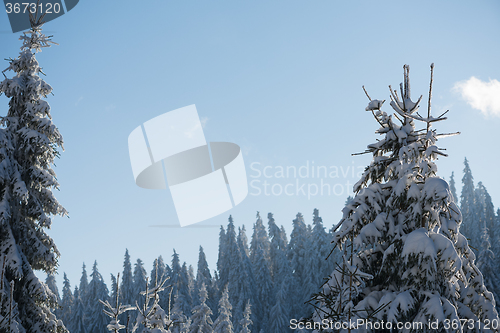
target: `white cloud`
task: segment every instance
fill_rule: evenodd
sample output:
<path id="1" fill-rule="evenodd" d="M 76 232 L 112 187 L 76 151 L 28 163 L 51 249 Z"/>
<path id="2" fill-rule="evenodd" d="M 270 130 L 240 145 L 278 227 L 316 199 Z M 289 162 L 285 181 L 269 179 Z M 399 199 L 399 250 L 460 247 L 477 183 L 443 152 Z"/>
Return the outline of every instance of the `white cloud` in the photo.
<path id="1" fill-rule="evenodd" d="M 485 82 L 475 77 L 471 77 L 470 79 L 458 82 L 454 85 L 453 90 L 458 91 L 461 95 L 472 108 L 480 110 L 483 115 L 488 116 L 496 116 L 500 117 L 500 82 L 495 79 Z"/>

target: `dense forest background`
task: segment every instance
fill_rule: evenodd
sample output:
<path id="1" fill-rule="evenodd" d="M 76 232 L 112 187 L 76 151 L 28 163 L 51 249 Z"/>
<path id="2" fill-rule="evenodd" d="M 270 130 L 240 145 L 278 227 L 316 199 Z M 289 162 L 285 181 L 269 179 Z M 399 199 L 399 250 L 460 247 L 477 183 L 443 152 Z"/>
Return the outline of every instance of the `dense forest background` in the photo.
<path id="1" fill-rule="evenodd" d="M 72 333 L 106 332 L 109 319 L 103 312 L 103 306 L 98 300 L 109 300 L 113 305 L 119 285 L 119 299 L 121 303 L 142 306 L 144 298 L 140 293 L 148 287 L 152 289 L 160 278 L 167 278 L 169 287 L 159 293 L 159 304 L 174 321 L 172 331 L 190 333 L 193 321 L 205 320 L 208 326 L 220 325 L 224 321 L 233 327 L 234 332 L 262 332 L 271 333 L 288 332 L 291 319 L 299 319 L 309 316 L 314 308 L 307 302 L 342 259 L 342 251 L 334 248 L 331 242 L 335 226 L 327 230 L 316 208 L 308 220 L 299 212 L 293 222 L 293 230 L 288 238 L 283 226 L 279 226 L 270 212 L 267 216 L 267 227 L 258 211 L 249 242 L 245 225 L 236 229 L 231 215 L 226 227 L 221 226 L 219 240 L 219 251 L 216 269 L 210 270 L 202 247 L 199 248 L 199 258 L 196 268 L 185 262 L 181 263 L 180 255 L 174 250 L 170 259 L 165 259 L 160 255 L 152 264 L 152 268 L 148 275 L 143 261 L 139 258 L 132 264 L 131 256 L 126 249 L 120 281 L 115 275 L 111 275 L 112 285 L 107 287 L 95 261 L 89 275 L 84 263 L 80 280 L 73 288 L 65 273 L 62 292 L 58 292 L 55 275 L 48 276 L 46 282 L 59 299 L 59 308 L 55 309 L 57 317 L 62 319 Z M 495 210 L 492 199 L 483 183 L 479 181 L 476 186 L 467 160 L 465 159 L 461 196 L 457 196 L 454 175 L 450 176 L 449 183 L 455 202 L 460 202 L 463 220 L 460 231 L 468 238 L 471 247 L 476 255 L 476 262 L 484 276 L 485 284 L 497 300 L 500 294 L 498 284 L 500 245 L 500 209 Z M 137 315 L 133 311 L 121 315 L 120 322 L 131 326 Z"/>

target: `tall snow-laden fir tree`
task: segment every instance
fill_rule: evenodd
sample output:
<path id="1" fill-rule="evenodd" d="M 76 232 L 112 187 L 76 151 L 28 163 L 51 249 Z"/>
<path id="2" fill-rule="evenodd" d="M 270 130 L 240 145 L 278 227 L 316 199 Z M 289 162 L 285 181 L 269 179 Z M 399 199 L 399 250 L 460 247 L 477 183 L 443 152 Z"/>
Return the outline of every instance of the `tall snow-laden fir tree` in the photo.
<path id="1" fill-rule="evenodd" d="M 243 315 L 243 317 L 240 321 L 240 325 L 241 327 L 240 331 L 237 332 L 240 333 L 251 333 L 250 326 L 251 325 L 253 324 L 252 320 L 250 319 L 251 315 L 251 306 L 250 302 L 247 302 Z"/>
<path id="2" fill-rule="evenodd" d="M 63 282 L 62 296 L 61 303 L 61 308 L 62 314 L 61 318 L 67 327 L 69 328 L 69 324 L 72 317 L 73 306 L 74 302 L 74 297 L 71 291 L 70 281 L 67 277 L 66 273 L 64 273 Z"/>
<path id="3" fill-rule="evenodd" d="M 117 298 L 115 297 L 120 296 L 119 293 L 120 288 L 119 287 L 117 277 L 113 276 L 115 275 L 111 273 L 110 275 L 111 279 L 111 291 L 110 298 L 111 302 Z M 118 275 L 119 277 L 119 274 Z"/>
<path id="4" fill-rule="evenodd" d="M 257 253 L 257 249 L 260 248 L 264 251 L 264 255 L 267 261 L 269 257 L 269 251 L 270 243 L 265 226 L 264 226 L 259 212 L 257 212 L 256 217 L 257 219 L 255 223 L 253 228 L 253 232 L 250 247 L 250 260 L 255 264 L 255 257 Z"/>
<path id="5" fill-rule="evenodd" d="M 171 278 L 172 274 L 171 269 L 164 261 L 161 255 L 156 259 L 155 259 L 153 264 L 153 268 L 150 275 L 150 290 L 156 285 L 157 281 L 160 281 Z M 158 292 L 160 301 L 159 302 L 159 306 L 163 309 L 168 309 L 169 291 L 164 289 Z M 143 290 L 144 288 L 140 289 Z"/>
<path id="6" fill-rule="evenodd" d="M 270 259 L 271 263 L 274 289 L 273 291 L 269 316 L 269 333 L 281 333 L 289 331 L 289 321 L 291 317 L 290 313 L 291 308 L 290 304 L 293 304 L 293 292 L 297 289 L 293 283 L 292 272 L 290 264 L 287 258 L 287 241 L 285 231 L 277 226 L 272 213 L 268 213 L 268 225 L 270 241 Z"/>
<path id="7" fill-rule="evenodd" d="M 247 302 L 256 303 L 255 291 L 257 288 L 254 277 L 252 265 L 249 256 L 249 249 L 244 224 L 239 230 L 237 241 L 239 260 L 238 264 L 239 278 L 238 294 L 236 298 L 237 299 L 237 303 L 233 305 L 233 316 L 234 330 L 238 330 L 240 326 L 240 322 L 243 317 L 243 315 Z"/>
<path id="8" fill-rule="evenodd" d="M 65 331 L 64 325 L 54 315 L 51 310 L 57 303 L 56 297 L 45 284 L 35 275 L 34 270 L 41 270 L 49 274 L 55 271 L 60 254 L 54 242 L 45 231 L 51 227 L 53 215 L 67 215 L 66 211 L 56 199 L 52 191 L 59 187 L 52 165 L 63 145 L 63 139 L 52 120 L 49 104 L 44 100 L 52 91 L 52 87 L 39 77 L 43 72 L 34 54 L 53 43 L 50 38 L 41 32 L 42 18 L 30 15 L 31 29 L 19 38 L 23 43 L 20 54 L 17 58 L 9 60 L 9 66 L 2 73 L 9 71 L 15 73 L 12 78 L 5 78 L 0 84 L 0 93 L 10 99 L 7 115 L 1 118 L 0 139 L 0 251 L 6 259 L 0 293 L 10 294 L 10 281 L 14 283 L 12 305 L 16 310 L 17 316 L 11 318 L 11 327 L 6 331 L 15 330 L 33 332 L 46 332 Z M 6 316 L 5 307 L 0 304 L 0 319 Z M 8 299 L 2 296 L 2 303 Z"/>
<path id="9" fill-rule="evenodd" d="M 495 254 L 492 252 L 491 247 L 489 233 L 485 223 L 483 224 L 482 233 L 482 239 L 481 250 L 478 255 L 478 259 L 477 266 L 481 271 L 484 277 L 484 282 L 489 291 L 493 293 L 496 302 L 500 301 L 500 273 L 497 269 L 498 265 L 495 261 Z"/>
<path id="10" fill-rule="evenodd" d="M 82 269 L 82 274 L 80 280 L 79 289 L 79 297 L 82 301 L 85 307 L 86 306 L 87 300 L 87 299 L 88 279 L 85 262 L 84 264 L 83 262 Z"/>
<path id="11" fill-rule="evenodd" d="M 191 322 L 188 332 L 191 333 L 213 333 L 212 327 L 213 323 L 211 318 L 212 312 L 210 308 L 206 305 L 207 295 L 206 286 L 202 283 L 199 293 L 200 304 L 194 307 L 192 311 Z"/>
<path id="12" fill-rule="evenodd" d="M 391 105 L 400 124 L 393 121 L 393 117 L 380 110 L 383 101 L 371 100 L 366 110 L 371 112 L 381 127 L 376 132 L 384 137 L 369 147 L 366 152 L 373 154 L 373 160 L 354 187 L 355 197 L 343 210 L 343 215 L 334 239 L 336 245 L 345 249 L 344 261 L 336 270 L 315 299 L 317 308 L 312 318 L 316 323 L 324 319 L 343 322 L 362 320 L 396 328 L 398 322 L 416 324 L 419 332 L 444 332 L 446 323 L 457 323 L 459 328 L 451 327 L 447 332 L 489 332 L 484 325 L 499 320 L 492 295 L 484 285 L 483 276 L 475 264 L 475 255 L 470 249 L 464 236 L 460 233 L 461 213 L 453 199 L 448 183 L 437 175 L 437 168 L 434 162 L 439 155 L 445 155 L 436 145 L 437 139 L 444 136 L 431 129 L 431 123 L 445 119 L 442 115 L 434 118 L 430 113 L 433 65 L 431 65 L 431 80 L 427 118 L 417 114 L 419 100 L 414 103 L 410 97 L 409 67 L 404 65 L 404 82 L 400 87 L 401 97 L 390 87 Z M 359 331 L 377 332 L 376 326 L 360 325 Z M 415 128 L 415 120 L 424 122 L 425 126 L 422 131 Z M 354 331 L 347 327 L 340 332 Z M 437 321 L 437 327 L 428 324 Z"/>
<path id="13" fill-rule="evenodd" d="M 95 261 L 93 266 L 90 280 L 87 291 L 87 317 L 86 324 L 89 332 L 96 333 L 107 333 L 107 327 L 108 319 L 103 311 L 103 305 L 98 301 L 100 300 L 104 302 L 108 301 L 108 289 L 97 267 L 97 262 Z"/>
<path id="14" fill-rule="evenodd" d="M 55 273 L 49 273 L 46 278 L 46 282 L 45 283 L 55 296 L 57 300 L 57 303 L 53 309 L 55 314 L 58 318 L 62 319 L 61 313 L 60 308 L 61 310 L 61 299 L 59 294 L 55 277 Z"/>
<path id="15" fill-rule="evenodd" d="M 449 184 L 451 193 L 455 203 L 458 204 L 459 201 L 458 200 L 456 188 L 456 185 L 454 177 L 454 172 L 452 172 L 450 179 L 450 180 Z"/>
<path id="16" fill-rule="evenodd" d="M 71 319 L 68 325 L 68 330 L 72 333 L 88 333 L 89 331 L 86 325 L 87 318 L 84 303 L 82 300 L 78 287 L 75 286 L 74 295 L 74 304 L 72 308 L 71 315 Z"/>
<path id="17" fill-rule="evenodd" d="M 491 197 L 483 183 L 480 181 L 477 186 L 476 191 L 476 203 L 477 201 L 476 209 L 478 216 L 478 220 L 475 222 L 480 225 L 477 227 L 483 228 L 483 223 L 485 223 L 486 227 L 490 232 L 495 226 L 495 212 Z M 481 235 L 481 245 L 483 241 L 483 237 Z"/>
<path id="18" fill-rule="evenodd" d="M 219 314 L 213 325 L 213 333 L 232 333 L 234 332 L 232 323 L 231 319 L 232 313 L 231 315 L 232 306 L 229 300 L 228 289 L 226 285 L 219 301 Z"/>
<path id="19" fill-rule="evenodd" d="M 182 310 L 180 306 L 181 302 L 178 302 L 178 295 L 174 295 L 174 304 L 171 310 L 171 314 L 170 318 L 172 321 L 172 325 L 170 329 L 172 333 L 187 333 L 189 326 L 188 320 L 186 316 Z"/>
<path id="20" fill-rule="evenodd" d="M 120 293 L 121 303 L 126 304 L 133 304 L 136 296 L 135 294 L 133 276 L 131 262 L 129 253 L 127 248 L 124 256 L 123 271 L 120 288 Z"/>
<path id="21" fill-rule="evenodd" d="M 462 179 L 462 186 L 460 207 L 462 214 L 462 223 L 460 229 L 461 233 L 469 240 L 469 244 L 472 248 L 477 250 L 481 244 L 480 245 L 481 227 L 478 223 L 477 201 L 472 173 L 467 158 L 464 158 L 464 175 Z"/>
<path id="22" fill-rule="evenodd" d="M 295 284 L 294 288 L 290 291 L 294 299 L 291 304 L 291 312 L 292 318 L 300 319 L 307 314 L 307 306 L 303 303 L 309 300 L 311 295 L 307 289 L 303 287 L 307 280 L 306 275 L 311 272 L 307 272 L 308 264 L 310 259 L 308 258 L 310 241 L 308 229 L 304 221 L 302 214 L 298 213 L 293 221 L 293 229 L 290 237 L 290 241 L 288 247 L 288 259 L 290 260 L 292 272 L 292 279 Z"/>
<path id="23" fill-rule="evenodd" d="M 265 253 L 263 247 L 256 246 L 255 251 L 256 253 L 254 258 L 255 262 L 253 265 L 253 271 L 255 282 L 255 297 L 254 297 L 259 305 L 259 308 L 254 307 L 255 311 L 254 312 L 255 316 L 254 327 L 255 331 L 265 330 L 269 323 L 269 311 L 274 302 L 272 278 L 269 270 L 268 263 L 265 257 Z"/>
<path id="24" fill-rule="evenodd" d="M 331 250 L 330 245 L 330 240 L 327 233 L 324 228 L 322 219 L 319 215 L 318 209 L 314 209 L 313 214 L 313 227 L 311 236 L 311 256 L 309 259 L 311 279 L 313 284 L 316 288 L 310 290 L 310 296 L 316 291 L 317 286 L 325 282 L 324 279 L 332 273 L 334 268 L 333 262 L 333 258 L 327 258 Z"/>
<path id="25" fill-rule="evenodd" d="M 182 308 L 185 313 L 189 313 L 192 308 L 193 304 L 192 300 L 192 296 L 191 296 L 194 291 L 194 282 L 192 279 L 189 268 L 188 268 L 186 263 L 184 262 L 181 268 L 178 283 L 178 291 L 179 295 L 184 299 L 184 305 Z"/>
<path id="26" fill-rule="evenodd" d="M 136 263 L 135 263 L 133 276 L 134 286 L 134 298 L 131 304 L 136 304 L 136 301 L 140 306 L 141 304 L 142 297 L 140 295 L 140 291 L 144 290 L 146 286 L 147 273 L 144 267 L 143 261 L 141 259 L 137 259 Z"/>
<path id="27" fill-rule="evenodd" d="M 208 297 L 207 301 L 207 305 L 211 308 L 215 308 L 217 303 L 214 302 L 216 298 L 216 291 L 213 284 L 214 279 L 213 281 L 203 248 L 200 245 L 199 252 L 199 256 L 197 268 L 196 281 L 196 285 L 194 286 L 194 290 L 199 290 L 204 282 L 207 289 Z M 193 291 L 193 306 L 200 304 L 199 295 Z"/>
<path id="28" fill-rule="evenodd" d="M 289 324 L 291 318 L 289 309 L 288 296 L 288 288 L 286 280 L 282 280 L 281 284 L 277 290 L 274 305 L 270 308 L 269 317 L 268 329 L 268 333 L 281 333 L 290 332 Z"/>

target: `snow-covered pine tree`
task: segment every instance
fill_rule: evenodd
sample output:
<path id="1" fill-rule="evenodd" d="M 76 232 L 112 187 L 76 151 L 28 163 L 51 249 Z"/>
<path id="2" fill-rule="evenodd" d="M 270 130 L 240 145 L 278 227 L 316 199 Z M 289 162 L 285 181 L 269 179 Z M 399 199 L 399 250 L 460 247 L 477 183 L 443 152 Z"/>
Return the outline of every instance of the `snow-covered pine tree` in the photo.
<path id="1" fill-rule="evenodd" d="M 450 183 L 449 181 L 450 190 L 452 194 L 454 201 L 454 202 L 458 204 L 458 198 L 457 194 L 456 185 L 454 177 L 454 173 L 453 171 L 450 177 Z"/>
<path id="2" fill-rule="evenodd" d="M 127 248 L 124 257 L 123 270 L 120 288 L 120 295 L 121 303 L 126 304 L 132 304 L 135 300 L 136 296 L 134 288 L 134 285 L 132 269 L 129 252 Z M 124 320 L 123 316 L 121 320 Z"/>
<path id="3" fill-rule="evenodd" d="M 288 259 L 290 260 L 292 272 L 292 280 L 296 287 L 290 291 L 291 294 L 294 299 L 291 303 L 291 317 L 299 319 L 304 316 L 308 315 L 307 310 L 308 306 L 303 303 L 310 299 L 310 292 L 303 287 L 306 281 L 307 270 L 309 258 L 308 257 L 310 242 L 308 230 L 301 213 L 298 213 L 293 221 L 293 229 L 290 237 L 290 241 L 288 247 Z"/>
<path id="4" fill-rule="evenodd" d="M 247 302 L 243 315 L 243 317 L 240 321 L 241 330 L 237 333 L 251 333 L 250 326 L 251 325 L 253 324 L 252 320 L 250 319 L 251 315 L 251 306 L 250 302 Z"/>
<path id="5" fill-rule="evenodd" d="M 179 295 L 179 288 L 180 280 L 181 266 L 179 256 L 179 255 L 174 248 L 173 251 L 171 266 L 171 271 L 170 280 L 169 282 L 172 286 L 172 294 L 174 295 L 178 295 L 179 299 L 179 302 L 182 302 L 181 308 L 184 310 L 186 306 L 186 300 L 184 296 L 185 295 Z"/>
<path id="6" fill-rule="evenodd" d="M 189 271 L 185 262 L 184 262 L 181 268 L 178 283 L 178 291 L 179 297 L 183 297 L 183 301 L 181 306 L 184 313 L 188 313 L 192 308 L 193 304 L 191 295 L 194 291 L 194 282 L 191 278 Z"/>
<path id="7" fill-rule="evenodd" d="M 240 329 L 240 321 L 242 320 L 246 305 L 249 302 L 253 304 L 257 302 L 255 295 L 256 286 L 254 276 L 252 264 L 249 257 L 250 250 L 249 249 L 245 226 L 243 225 L 239 230 L 237 238 L 237 243 L 239 258 L 238 268 L 239 274 L 239 285 L 238 290 L 237 303 L 233 305 L 233 315 L 234 331 Z"/>
<path id="8" fill-rule="evenodd" d="M 231 317 L 232 304 L 229 301 L 228 289 L 226 285 L 219 301 L 219 314 L 213 325 L 213 333 L 234 333 Z"/>
<path id="9" fill-rule="evenodd" d="M 257 219 L 253 227 L 253 232 L 250 245 L 250 260 L 255 264 L 255 257 L 257 253 L 257 249 L 260 248 L 264 251 L 264 256 L 268 261 L 269 255 L 269 251 L 270 243 L 265 226 L 264 226 L 259 212 L 257 212 L 256 217 Z"/>
<path id="10" fill-rule="evenodd" d="M 78 290 L 79 290 L 79 297 L 82 301 L 85 310 L 86 312 L 86 307 L 88 303 L 87 300 L 88 280 L 87 272 L 86 271 L 86 267 L 85 263 L 83 263 L 82 268 L 82 273 Z"/>
<path id="11" fill-rule="evenodd" d="M 293 281 L 290 263 L 287 258 L 287 241 L 284 229 L 280 229 L 275 222 L 272 213 L 268 213 L 268 225 L 270 241 L 270 260 L 273 271 L 272 275 L 274 288 L 273 293 L 273 299 L 271 305 L 269 318 L 269 333 L 278 333 L 289 332 L 289 320 L 291 319 L 290 310 L 290 304 L 293 304 L 293 295 L 290 290 L 298 290 L 292 284 Z"/>
<path id="12" fill-rule="evenodd" d="M 61 300 L 57 286 L 57 285 L 54 273 L 49 273 L 47 275 L 45 283 L 55 296 L 57 300 L 57 303 L 53 309 L 55 314 L 58 318 L 62 319 L 61 312 Z"/>
<path id="13" fill-rule="evenodd" d="M 316 297 L 317 307 L 313 317 L 315 323 L 324 319 L 341 322 L 362 320 L 374 324 L 397 327 L 397 322 L 410 323 L 416 332 L 444 332 L 446 324 L 450 324 L 449 332 L 489 332 L 483 325 L 499 320 L 492 295 L 484 285 L 482 274 L 475 265 L 475 254 L 469 249 L 466 239 L 459 231 L 461 220 L 460 211 L 454 201 L 447 182 L 436 175 L 437 169 L 434 160 L 440 155 L 444 155 L 434 143 L 442 136 L 430 128 L 433 122 L 446 119 L 442 115 L 436 118 L 430 115 L 430 92 L 427 117 L 422 117 L 417 112 L 420 99 L 414 103 L 410 98 L 409 67 L 404 65 L 404 81 L 401 85 L 401 97 L 390 87 L 392 106 L 401 125 L 394 122 L 392 117 L 380 110 L 383 101 L 371 100 L 366 110 L 372 112 L 381 127 L 376 131 L 384 137 L 368 147 L 367 153 L 373 153 L 373 160 L 354 187 L 355 197 L 345 208 L 334 239 L 337 246 L 345 247 L 350 241 L 352 245 L 346 252 L 344 263 L 332 274 L 330 280 Z M 414 120 L 423 121 L 426 126 L 423 130 L 416 130 Z M 379 332 L 374 328 L 363 324 L 358 331 Z M 435 328 L 428 323 L 436 321 L 439 326 Z M 346 328 L 340 332 L 356 331 Z M 433 69 L 431 64 L 431 90 Z"/>
<path id="14" fill-rule="evenodd" d="M 288 301 L 289 297 L 288 291 L 287 280 L 283 279 L 279 287 L 274 289 L 277 289 L 274 305 L 270 308 L 269 318 L 268 333 L 281 333 L 290 332 L 289 326 L 291 317 L 289 313 L 289 305 Z"/>
<path id="15" fill-rule="evenodd" d="M 84 304 L 80 296 L 79 288 L 75 285 L 74 296 L 74 304 L 72 308 L 71 315 L 71 321 L 67 324 L 68 330 L 72 333 L 88 333 L 89 331 L 87 328 L 86 323 L 87 319 L 86 318 L 86 313 Z"/>
<path id="16" fill-rule="evenodd" d="M 119 287 L 117 277 L 113 276 L 115 275 L 111 273 L 110 275 L 111 279 L 111 288 L 110 301 L 113 302 L 119 294 Z M 118 276 L 119 278 L 119 273 Z"/>
<path id="17" fill-rule="evenodd" d="M 178 295 L 175 295 L 174 298 L 173 306 L 171 310 L 171 314 L 170 319 L 172 321 L 172 325 L 170 329 L 172 333 L 185 333 L 189 332 L 187 331 L 189 327 L 187 318 L 180 306 L 181 302 L 178 302 Z"/>
<path id="18" fill-rule="evenodd" d="M 72 316 L 73 306 L 74 302 L 74 298 L 72 293 L 69 279 L 67 277 L 66 273 L 64 273 L 63 280 L 62 298 L 61 303 L 61 318 L 65 324 L 67 328 L 69 328 L 69 324 L 71 320 Z"/>
<path id="19" fill-rule="evenodd" d="M 215 273 L 214 279 L 216 283 L 217 294 L 216 299 L 211 301 L 217 301 L 212 305 L 217 305 L 223 287 L 228 284 L 229 279 L 229 275 L 230 265 L 229 266 L 230 256 L 227 248 L 228 244 L 227 239 L 226 232 L 223 226 L 221 224 L 219 236 L 218 257 L 217 264 L 217 270 L 213 273 Z M 214 318 L 218 317 L 217 316 L 217 307 L 212 307 L 214 314 Z M 229 217 L 229 222 L 232 223 L 232 216 Z M 199 290 L 201 290 L 201 286 L 199 286 Z"/>
<path id="20" fill-rule="evenodd" d="M 213 323 L 211 318 L 212 312 L 210 308 L 206 305 L 207 295 L 206 286 L 202 283 L 199 293 L 200 304 L 196 306 L 192 309 L 191 324 L 188 331 L 190 333 L 213 333 L 212 327 Z"/>
<path id="21" fill-rule="evenodd" d="M 496 302 L 500 301 L 500 273 L 497 269 L 498 265 L 495 261 L 495 255 L 491 250 L 491 246 L 489 232 L 488 228 L 486 227 L 486 223 L 483 223 L 482 234 L 482 239 L 481 250 L 478 255 L 477 266 L 483 274 L 484 278 L 484 283 L 488 290 L 492 292 L 494 296 Z"/>
<path id="22" fill-rule="evenodd" d="M 165 263 L 161 255 L 156 259 L 155 259 L 153 264 L 153 268 L 150 275 L 150 289 L 153 289 L 157 281 L 160 281 L 171 278 L 172 274 L 171 268 Z M 160 301 L 159 306 L 163 309 L 168 309 L 169 294 L 169 290 L 164 289 L 158 292 Z M 140 289 L 143 290 L 144 288 Z M 171 283 L 171 281 L 168 282 Z"/>
<path id="23" fill-rule="evenodd" d="M 7 115 L 1 118 L 0 145 L 0 251 L 6 258 L 1 284 L 1 294 L 10 295 L 10 281 L 14 284 L 12 306 L 18 315 L 11 318 L 9 331 L 14 330 L 33 332 L 48 332 L 65 331 L 63 323 L 56 318 L 51 309 L 57 305 L 57 298 L 35 274 L 34 270 L 41 270 L 48 274 L 55 272 L 58 258 L 60 254 L 54 242 L 45 231 L 51 227 L 53 215 L 67 215 L 66 211 L 56 199 L 52 191 L 59 187 L 52 165 L 59 154 L 58 149 L 63 147 L 63 139 L 51 117 L 49 104 L 44 99 L 51 93 L 52 87 L 39 77 L 42 71 L 35 56 L 36 52 L 55 43 L 51 41 L 51 36 L 47 36 L 42 33 L 43 16 L 30 15 L 31 29 L 19 38 L 23 43 L 20 54 L 16 59 L 10 59 L 8 68 L 1 72 L 14 71 L 14 76 L 3 80 L 0 84 L 0 93 L 10 99 Z M 0 305 L 0 316 L 5 317 L 4 307 Z"/>
<path id="24" fill-rule="evenodd" d="M 136 304 L 137 301 L 141 307 L 142 305 L 140 301 L 141 301 L 142 297 L 140 296 L 140 292 L 145 289 L 146 285 L 147 274 L 142 260 L 138 258 L 134 266 L 133 280 L 134 282 L 134 298 L 131 304 Z"/>
<path id="25" fill-rule="evenodd" d="M 107 328 L 108 320 L 103 310 L 103 306 L 99 301 L 108 302 L 109 293 L 108 289 L 97 267 L 97 261 L 95 261 L 92 269 L 91 278 L 87 291 L 87 313 L 86 324 L 89 332 L 96 333 L 107 333 Z"/>
<path id="26" fill-rule="evenodd" d="M 318 286 L 325 282 L 325 278 L 329 276 L 333 272 L 334 268 L 333 260 L 329 256 L 331 249 L 330 240 L 327 233 L 324 228 L 322 219 L 319 215 L 318 209 L 314 209 L 313 214 L 313 226 L 311 238 L 311 245 L 310 270 L 312 274 L 312 284 L 317 287 L 310 290 L 310 295 L 316 292 Z"/>
<path id="27" fill-rule="evenodd" d="M 219 270 L 218 289 L 220 292 L 218 299 L 222 296 L 222 292 L 226 285 L 228 286 L 230 303 L 238 305 L 236 306 L 232 314 L 236 324 L 241 319 L 243 309 L 239 309 L 238 303 L 239 298 L 249 293 L 248 292 L 247 279 L 242 279 L 242 274 L 246 275 L 244 262 L 238 246 L 233 218 L 229 215 L 227 230 L 221 229 L 219 251 L 223 251 L 223 253 L 219 253 L 219 260 L 217 263 Z M 217 317 L 218 313 L 214 316 Z"/>
<path id="28" fill-rule="evenodd" d="M 210 308 L 214 308 L 216 304 L 214 302 L 216 295 L 216 293 L 213 287 L 214 281 L 210 272 L 204 251 L 202 246 L 200 246 L 199 251 L 199 255 L 197 268 L 196 283 L 194 289 L 198 291 L 201 287 L 201 284 L 205 283 L 207 290 L 208 295 L 207 304 Z M 199 295 L 194 292 L 193 299 L 194 297 L 193 304 L 194 306 L 200 304 Z"/>
<path id="29" fill-rule="evenodd" d="M 484 222 L 489 233 L 495 226 L 495 212 L 491 197 L 483 183 L 480 181 L 477 186 L 476 190 L 476 197 L 477 207 L 476 211 L 478 211 L 479 220 L 478 221 L 482 227 L 483 222 Z M 482 235 L 481 237 L 481 245 L 484 241 Z"/>
<path id="30" fill-rule="evenodd" d="M 475 188 L 472 174 L 467 157 L 464 160 L 464 175 L 462 179 L 462 186 L 460 207 L 462 214 L 462 223 L 460 227 L 461 233 L 469 240 L 469 244 L 477 253 L 477 250 L 481 244 L 481 226 L 477 224 L 478 218 L 478 213 L 476 210 L 477 206 Z"/>
<path id="31" fill-rule="evenodd" d="M 254 257 L 255 263 L 253 263 L 253 272 L 255 283 L 255 298 L 259 305 L 259 309 L 256 309 L 254 313 L 254 330 L 257 331 L 263 330 L 265 331 L 269 324 L 269 316 L 270 310 L 274 302 L 273 292 L 274 290 L 271 274 L 269 268 L 268 260 L 266 260 L 264 248 L 257 245 L 254 250 L 256 252 Z"/>

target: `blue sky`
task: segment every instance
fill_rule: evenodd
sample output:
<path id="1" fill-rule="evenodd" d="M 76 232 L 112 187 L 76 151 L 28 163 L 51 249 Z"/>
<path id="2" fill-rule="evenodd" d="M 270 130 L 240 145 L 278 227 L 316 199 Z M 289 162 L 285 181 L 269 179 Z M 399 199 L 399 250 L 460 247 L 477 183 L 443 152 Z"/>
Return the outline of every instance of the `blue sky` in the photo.
<path id="1" fill-rule="evenodd" d="M 206 140 L 234 142 L 242 148 L 249 182 L 256 181 L 243 203 L 223 214 L 206 221 L 201 225 L 226 225 L 229 214 L 233 215 L 237 226 L 246 225 L 248 238 L 258 210 L 265 219 L 269 211 L 290 233 L 292 220 L 299 211 L 311 222 L 313 208 L 318 208 L 328 229 L 340 220 L 343 204 L 359 170 L 370 162 L 370 156 L 351 156 L 376 140 L 377 122 L 364 110 L 368 101 L 361 88 L 364 84 L 372 98 L 389 100 L 388 85 L 397 86 L 402 80 L 402 66 L 409 63 L 413 97 L 427 97 L 431 62 L 436 63 L 432 106 L 435 116 L 450 108 L 449 120 L 435 124 L 440 132 L 462 131 L 460 136 L 440 140 L 439 144 L 451 156 L 437 160 L 438 174 L 448 180 L 452 170 L 460 183 L 464 156 L 468 158 L 476 181 L 483 180 L 497 208 L 500 204 L 500 179 L 497 175 L 500 116 L 499 85 L 500 69 L 498 65 L 500 21 L 500 3 L 496 1 L 375 1 L 185 1 L 157 0 L 130 2 L 82 0 L 72 11 L 45 25 L 45 32 L 61 45 L 44 50 L 37 57 L 55 91 L 49 98 L 54 121 L 64 136 L 66 149 L 55 167 L 61 187 L 57 197 L 70 213 L 70 218 L 56 218 L 50 232 L 61 252 L 58 283 L 66 271 L 73 287 L 80 280 L 82 261 L 90 269 L 94 260 L 98 261 L 100 271 L 109 284 L 109 274 L 121 271 L 124 251 L 128 248 L 133 261 L 141 257 L 149 272 L 155 257 L 161 254 L 169 263 L 174 247 L 182 260 L 196 267 L 199 245 L 204 246 L 211 270 L 216 268 L 219 228 L 156 227 L 150 225 L 178 225 L 177 216 L 169 191 L 141 189 L 135 185 L 128 155 L 127 138 L 132 130 L 146 121 L 168 111 L 195 103 L 203 120 Z M 290 183 L 314 187 L 323 181 L 336 189 L 336 195 L 255 195 L 266 180 L 277 189 Z M 279 166 L 299 168 L 306 165 L 339 170 L 338 178 L 266 178 L 257 171 L 275 171 Z M 17 57 L 20 45 L 17 34 L 11 33 L 6 13 L 0 13 L 1 58 Z M 0 114 L 6 114 L 9 100 L 0 96 Z"/>

